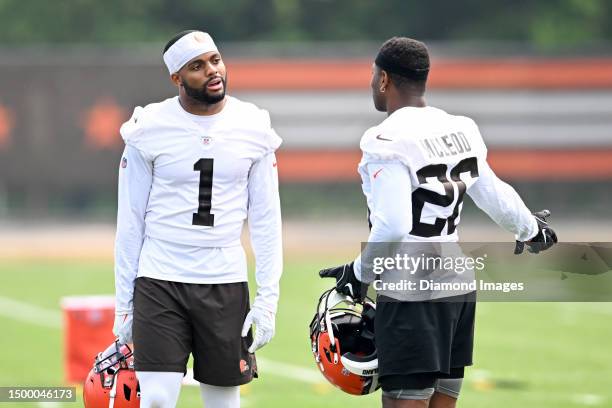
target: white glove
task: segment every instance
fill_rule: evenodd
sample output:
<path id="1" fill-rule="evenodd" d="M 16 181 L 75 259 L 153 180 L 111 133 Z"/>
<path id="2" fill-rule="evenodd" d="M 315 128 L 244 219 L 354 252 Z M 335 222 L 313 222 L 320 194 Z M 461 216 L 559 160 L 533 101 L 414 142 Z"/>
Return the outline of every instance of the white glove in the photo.
<path id="1" fill-rule="evenodd" d="M 127 312 L 115 313 L 115 319 L 114 323 L 113 330 L 114 335 L 118 337 L 121 344 L 128 344 L 133 342 L 132 335 L 133 312 L 125 313 Z"/>
<path id="2" fill-rule="evenodd" d="M 255 333 L 253 341 L 248 350 L 249 353 L 253 353 L 268 343 L 274 335 L 275 331 L 275 314 L 265 309 L 255 307 L 250 310 L 245 319 L 242 330 L 242 337 L 246 337 L 251 326 L 253 323 L 255 326 Z"/>

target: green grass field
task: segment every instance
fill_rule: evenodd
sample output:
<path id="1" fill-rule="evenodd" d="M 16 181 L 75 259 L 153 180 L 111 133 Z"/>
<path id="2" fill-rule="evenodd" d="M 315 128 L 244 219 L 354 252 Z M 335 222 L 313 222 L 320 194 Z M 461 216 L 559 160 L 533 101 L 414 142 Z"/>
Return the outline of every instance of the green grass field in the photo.
<path id="1" fill-rule="evenodd" d="M 459 407 L 516 407 L 561 408 L 593 406 L 612 407 L 612 353 L 610 349 L 612 334 L 612 303 L 479 303 L 474 366 L 468 370 Z M 5 305 L 0 312 L 0 386 L 47 385 L 62 385 L 62 325 L 45 324 L 46 319 L 59 321 L 59 299 L 66 295 L 113 294 L 112 261 L 90 261 L 0 260 L 0 297 Z M 365 397 L 354 397 L 346 395 L 327 384 L 317 371 L 310 351 L 308 328 L 319 295 L 331 282 L 319 280 L 315 273 L 319 268 L 342 262 L 344 257 L 316 259 L 294 256 L 286 260 L 277 323 L 277 333 L 272 343 L 260 351 L 260 378 L 242 389 L 243 407 L 339 407 L 357 403 L 362 407 L 379 407 L 380 393 Z M 198 387 L 185 386 L 181 393 L 179 407 L 201 407 Z M 12 299 L 49 310 L 39 317 L 6 306 Z M 81 401 L 72 404 L 56 405 L 25 403 L 14 404 L 6 403 L 0 406 L 37 407 L 82 407 Z"/>

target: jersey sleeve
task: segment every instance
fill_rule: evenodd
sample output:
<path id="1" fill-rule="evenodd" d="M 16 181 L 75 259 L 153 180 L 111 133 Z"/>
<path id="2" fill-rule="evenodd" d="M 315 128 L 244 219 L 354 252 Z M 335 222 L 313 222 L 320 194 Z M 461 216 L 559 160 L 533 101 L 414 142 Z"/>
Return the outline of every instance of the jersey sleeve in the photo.
<path id="1" fill-rule="evenodd" d="M 270 153 L 275 151 L 279 148 L 282 143 L 282 139 L 280 137 L 272 127 L 269 112 L 261 108 L 260 113 L 262 118 L 264 135 L 265 135 L 265 147 L 264 156 Z"/>
<path id="2" fill-rule="evenodd" d="M 376 128 L 370 128 L 365 133 L 361 140 L 360 145 L 363 154 L 362 163 L 366 163 L 380 161 L 393 161 L 402 163 L 406 166 L 410 166 L 410 155 L 406 153 L 410 151 L 404 138 L 395 132 L 391 131 L 380 131 Z"/>
<path id="3" fill-rule="evenodd" d="M 282 246 L 281 213 L 278 186 L 277 164 L 275 154 L 270 152 L 252 165 L 249 175 L 248 186 L 248 222 L 250 237 L 256 261 L 256 271 L 257 293 L 253 306 L 262 308 L 276 314 L 279 293 L 279 283 L 282 272 L 283 261 L 282 256 Z"/>
<path id="4" fill-rule="evenodd" d="M 372 226 L 367 242 L 391 242 L 402 241 L 405 236 L 409 234 L 412 227 L 412 200 L 411 196 L 412 190 L 409 169 L 403 164 L 395 160 L 389 161 L 378 160 L 367 163 L 367 171 L 369 176 L 371 200 L 370 217 Z M 357 278 L 369 284 L 373 277 L 361 276 L 361 258 L 367 259 L 367 245 L 363 253 L 355 259 L 354 268 Z"/>
<path id="5" fill-rule="evenodd" d="M 127 146 L 127 144 L 132 144 L 137 141 L 138 136 L 141 132 L 144 112 L 144 108 L 137 106 L 129 120 L 122 124 L 120 131 L 121 136 Z"/>
<path id="6" fill-rule="evenodd" d="M 512 187 L 498 178 L 485 159 L 479 161 L 478 169 L 479 175 L 476 181 L 467 191 L 468 195 L 472 198 L 476 205 L 481 209 L 496 223 L 510 232 L 514 233 L 518 241 L 527 241 L 537 234 L 538 228 L 536 220 L 519 195 Z"/>
<path id="7" fill-rule="evenodd" d="M 152 181 L 152 163 L 146 159 L 141 151 L 128 144 L 125 148 L 121 162 L 119 174 L 118 197 L 117 229 L 115 243 L 115 277 L 116 299 L 116 313 L 126 313 L 132 311 L 132 304 L 134 283 L 137 276 L 139 259 L 144 237 L 145 223 L 145 217 Z"/>
<path id="8" fill-rule="evenodd" d="M 148 151 L 150 150 L 146 143 L 146 139 L 144 136 L 146 123 L 150 113 L 147 112 L 147 108 L 137 106 L 129 120 L 122 124 L 120 131 L 121 136 L 126 146 L 130 146 L 135 148 L 148 160 L 152 160 L 152 156 Z"/>
<path id="9" fill-rule="evenodd" d="M 515 234 L 516 239 L 520 241 L 526 241 L 536 235 L 538 230 L 537 223 L 519 195 L 511 186 L 499 179 L 490 167 L 487 161 L 487 150 L 481 134 L 477 125 L 472 119 L 465 118 L 476 137 L 478 164 L 478 178 L 467 190 L 467 194 L 471 197 L 477 206 L 481 209 L 495 222 L 506 230 Z"/>
<path id="10" fill-rule="evenodd" d="M 480 160 L 486 160 L 488 150 L 485 143 L 481 133 L 479 127 L 473 119 L 466 117 L 462 117 L 463 120 L 467 122 L 467 127 L 471 132 L 473 134 L 474 138 L 471 143 L 473 144 L 472 148 L 476 157 Z"/>

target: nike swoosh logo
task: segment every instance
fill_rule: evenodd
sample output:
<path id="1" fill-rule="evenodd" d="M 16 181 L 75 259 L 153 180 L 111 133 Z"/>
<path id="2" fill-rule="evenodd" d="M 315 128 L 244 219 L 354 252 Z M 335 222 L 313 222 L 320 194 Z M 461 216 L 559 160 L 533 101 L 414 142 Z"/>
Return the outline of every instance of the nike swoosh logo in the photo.
<path id="1" fill-rule="evenodd" d="M 382 135 L 378 135 L 377 134 L 376 139 L 384 141 L 392 141 L 394 140 L 382 137 Z"/>
<path id="2" fill-rule="evenodd" d="M 378 174 L 384 169 L 382 168 L 380 169 L 373 174 L 373 178 L 375 178 L 379 175 Z"/>
<path id="3" fill-rule="evenodd" d="M 277 162 L 274 162 L 273 165 L 273 167 L 277 167 Z"/>

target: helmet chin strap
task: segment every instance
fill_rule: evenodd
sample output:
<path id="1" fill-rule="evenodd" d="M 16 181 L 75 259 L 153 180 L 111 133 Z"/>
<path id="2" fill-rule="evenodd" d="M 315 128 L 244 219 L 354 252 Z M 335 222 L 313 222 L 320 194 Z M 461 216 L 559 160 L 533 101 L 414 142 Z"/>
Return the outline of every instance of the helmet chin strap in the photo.
<path id="1" fill-rule="evenodd" d="M 331 322 L 331 316 L 329 310 L 341 303 L 346 302 L 351 304 L 354 303 L 350 297 L 341 294 L 334 289 L 330 291 L 325 300 L 325 302 L 321 302 L 322 304 L 322 309 L 323 310 L 319 309 L 319 313 L 323 312 L 327 331 L 330 339 L 330 344 L 333 352 L 333 356 L 334 364 L 338 364 L 339 358 L 334 335 Z"/>
<path id="2" fill-rule="evenodd" d="M 113 384 L 109 394 L 110 397 L 109 402 L 109 408 L 113 408 L 115 400 L 117 383 L 117 378 L 118 372 L 113 375 Z"/>
<path id="3" fill-rule="evenodd" d="M 336 345 L 335 344 L 335 338 L 333 332 L 331 321 L 331 319 L 329 311 L 326 311 L 325 314 L 326 327 L 328 335 L 330 339 L 330 343 L 333 354 L 334 365 L 335 364 L 337 364 L 339 359 Z"/>

